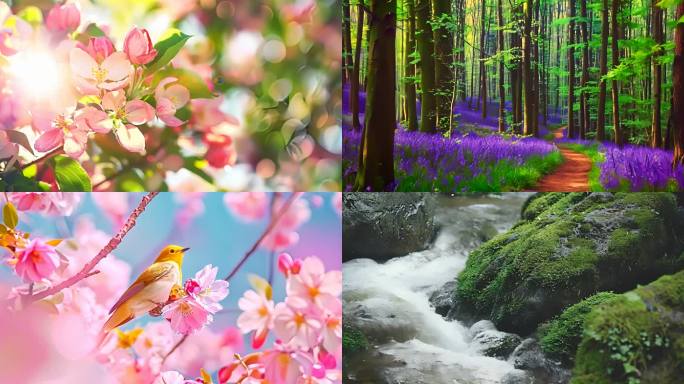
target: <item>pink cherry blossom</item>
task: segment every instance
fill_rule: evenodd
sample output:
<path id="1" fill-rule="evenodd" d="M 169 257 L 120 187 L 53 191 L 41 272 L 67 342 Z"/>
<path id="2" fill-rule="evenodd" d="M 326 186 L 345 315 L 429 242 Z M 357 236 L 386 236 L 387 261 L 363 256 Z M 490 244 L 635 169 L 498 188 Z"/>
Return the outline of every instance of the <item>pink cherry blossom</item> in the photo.
<path id="1" fill-rule="evenodd" d="M 125 53 L 121 52 L 115 52 L 110 54 L 100 63 L 84 50 L 77 47 L 70 50 L 70 64 L 77 85 L 81 91 L 86 94 L 97 94 L 98 90 L 114 91 L 125 87 L 128 83 L 131 70 L 131 64 L 126 57 Z"/>
<path id="2" fill-rule="evenodd" d="M 178 78 L 169 77 L 160 81 L 155 90 L 155 98 L 157 105 L 156 109 L 157 115 L 165 124 L 172 127 L 176 127 L 185 123 L 183 121 L 175 117 L 176 111 L 186 105 L 190 99 L 190 95 L 187 88 L 179 84 L 174 84 L 167 87 L 167 85 L 178 81 Z"/>
<path id="3" fill-rule="evenodd" d="M 47 244 L 39 239 L 33 239 L 28 243 L 27 247 L 16 252 L 16 260 L 15 273 L 26 282 L 36 282 L 48 277 L 56 270 L 60 262 L 59 256 L 53 246 Z"/>
<path id="4" fill-rule="evenodd" d="M 310 348 L 316 345 L 322 326 L 318 316 L 313 313 L 307 308 L 295 308 L 285 303 L 278 303 L 275 308 L 273 318 L 274 328 L 273 328 L 275 335 L 285 343 L 290 343 L 294 346 L 306 349 Z"/>
<path id="5" fill-rule="evenodd" d="M 299 236 L 296 231 L 302 224 L 310 219 L 311 213 L 307 201 L 303 199 L 299 199 L 294 202 L 281 218 L 275 228 L 262 242 L 262 246 L 267 249 L 275 251 L 280 251 L 295 244 L 299 241 Z M 274 208 L 277 213 L 284 202 L 277 201 Z"/>
<path id="6" fill-rule="evenodd" d="M 264 377 L 268 383 L 279 384 L 285 384 L 296 383 L 302 372 L 302 352 L 288 350 L 288 349 L 277 347 L 265 352 L 262 359 L 264 367 Z"/>
<path id="7" fill-rule="evenodd" d="M 46 26 L 48 30 L 59 32 L 70 32 L 76 30 L 80 23 L 80 13 L 77 7 L 73 4 L 56 4 L 49 12 L 46 21 Z"/>
<path id="8" fill-rule="evenodd" d="M 342 194 L 341 192 L 337 192 L 333 194 L 332 199 L 332 204 L 336 212 L 341 215 L 342 213 Z"/>
<path id="9" fill-rule="evenodd" d="M 19 211 L 31 211 L 53 216 L 70 216 L 74 210 L 80 203 L 82 196 L 80 193 L 44 192 L 16 192 L 8 194 L 10 203 L 11 201 Z"/>
<path id="10" fill-rule="evenodd" d="M 301 269 L 298 274 L 294 274 L 288 279 L 287 286 L 287 291 L 288 295 L 309 304 L 313 304 L 322 308 L 334 305 L 337 298 L 341 293 L 342 287 L 342 276 L 341 271 L 325 271 L 325 267 L 320 259 L 315 257 L 308 257 L 302 261 Z"/>
<path id="11" fill-rule="evenodd" d="M 174 195 L 175 199 L 181 203 L 181 207 L 177 212 L 175 219 L 175 222 L 182 228 L 186 228 L 191 224 L 194 219 L 204 213 L 205 208 L 203 198 L 204 194 L 201 192 L 187 192 L 183 193 L 178 193 Z"/>
<path id="12" fill-rule="evenodd" d="M 218 269 L 209 264 L 195 274 L 195 278 L 186 282 L 186 292 L 210 312 L 215 313 L 223 308 L 218 302 L 222 300 L 229 294 L 229 285 L 228 281 L 222 280 L 216 280 Z"/>
<path id="13" fill-rule="evenodd" d="M 52 121 L 52 129 L 46 131 L 37 139 L 34 146 L 37 151 L 43 152 L 47 152 L 58 147 L 63 146 L 64 152 L 69 156 L 76 159 L 80 157 L 85 150 L 88 139 L 89 130 L 87 126 L 79 121 L 65 115 L 59 115 Z"/>
<path id="14" fill-rule="evenodd" d="M 224 195 L 224 203 L 232 212 L 236 216 L 247 221 L 253 221 L 258 220 L 264 217 L 267 211 L 269 202 L 267 194 L 263 192 L 244 192 L 240 193 L 228 193 Z"/>
<path id="15" fill-rule="evenodd" d="M 11 158 L 17 155 L 19 150 L 18 144 L 11 142 L 6 131 L 0 131 L 0 158 L 6 159 Z"/>
<path id="16" fill-rule="evenodd" d="M 128 33 L 124 41 L 124 51 L 127 55 L 131 63 L 138 65 L 146 64 L 152 61 L 156 57 L 157 53 L 152 44 L 148 31 L 146 29 L 132 28 Z"/>
<path id="17" fill-rule="evenodd" d="M 112 223 L 114 228 L 118 228 L 123 224 L 129 213 L 128 194 L 117 192 L 101 192 L 97 193 L 91 194 L 93 200 L 98 207 L 102 210 Z"/>
<path id="18" fill-rule="evenodd" d="M 248 333 L 255 330 L 252 341 L 252 347 L 257 348 L 261 347 L 265 340 L 269 330 L 272 326 L 272 320 L 274 308 L 274 304 L 267 292 L 257 292 L 253 290 L 247 290 L 238 302 L 239 308 L 243 311 L 237 319 L 237 325 L 243 333 Z"/>
<path id="19" fill-rule="evenodd" d="M 112 129 L 120 144 L 129 151 L 143 153 L 145 150 L 145 137 L 136 125 L 141 125 L 146 123 L 154 118 L 154 109 L 147 103 L 141 100 L 126 101 L 126 94 L 122 91 L 113 91 L 105 94 L 102 100 L 102 106 L 109 114 L 109 118 L 103 121 L 101 125 L 104 131 Z"/>
<path id="20" fill-rule="evenodd" d="M 190 296 L 186 296 L 167 305 L 164 309 L 164 315 L 166 319 L 170 320 L 171 328 L 175 331 L 181 334 L 190 334 L 195 332 L 213 321 L 213 317 L 210 312 L 194 299 Z"/>
<path id="21" fill-rule="evenodd" d="M 223 96 L 211 99 L 194 99 L 190 100 L 192 115 L 190 122 L 195 129 L 201 131 L 206 131 L 226 121 L 235 125 L 239 125 L 239 121 L 233 117 L 222 112 L 220 108 L 223 101 Z"/>

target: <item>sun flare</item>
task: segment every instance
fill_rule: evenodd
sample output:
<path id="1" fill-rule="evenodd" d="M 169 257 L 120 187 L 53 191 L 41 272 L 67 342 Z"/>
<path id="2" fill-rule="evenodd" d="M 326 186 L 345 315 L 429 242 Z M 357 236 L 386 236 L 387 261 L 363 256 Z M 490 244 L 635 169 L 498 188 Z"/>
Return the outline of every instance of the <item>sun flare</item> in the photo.
<path id="1" fill-rule="evenodd" d="M 45 99 L 57 96 L 61 83 L 61 75 L 58 63 L 52 55 L 44 51 L 25 51 L 11 57 L 10 61 L 9 72 L 20 90 L 27 96 L 36 99 Z"/>

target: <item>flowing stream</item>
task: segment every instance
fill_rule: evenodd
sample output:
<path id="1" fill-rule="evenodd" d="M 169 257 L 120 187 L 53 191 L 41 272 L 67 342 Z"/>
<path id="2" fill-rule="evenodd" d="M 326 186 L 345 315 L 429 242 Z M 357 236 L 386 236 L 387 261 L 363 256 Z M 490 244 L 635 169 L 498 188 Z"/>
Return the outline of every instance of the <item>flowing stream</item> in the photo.
<path id="1" fill-rule="evenodd" d="M 509 228 L 518 221 L 522 205 L 530 193 L 508 193 L 503 195 L 439 197 L 437 220 L 442 227 L 433 246 L 427 250 L 392 259 L 382 264 L 369 259 L 356 259 L 343 264 L 344 286 L 343 300 L 345 320 L 357 325 L 377 343 L 369 351 L 353 354 L 345 364 L 345 383 L 410 384 L 420 383 L 443 384 L 480 384 L 499 383 L 504 376 L 516 369 L 508 362 L 479 354 L 470 344 L 468 328 L 456 320 L 448 321 L 434 311 L 429 302 L 430 295 L 455 278 L 464 267 L 469 253 L 486 239 Z"/>

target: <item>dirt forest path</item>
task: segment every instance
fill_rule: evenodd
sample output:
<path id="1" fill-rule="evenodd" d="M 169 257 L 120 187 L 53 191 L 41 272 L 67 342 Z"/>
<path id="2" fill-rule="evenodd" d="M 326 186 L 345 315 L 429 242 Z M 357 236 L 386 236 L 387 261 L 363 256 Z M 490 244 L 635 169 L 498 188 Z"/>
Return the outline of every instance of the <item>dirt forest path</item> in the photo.
<path id="1" fill-rule="evenodd" d="M 588 176 L 592 166 L 592 162 L 590 158 L 585 155 L 567 148 L 561 145 L 558 146 L 564 161 L 554 172 L 542 177 L 538 182 L 531 190 L 541 192 L 572 192 L 589 191 Z M 559 139 L 563 137 L 563 132 L 567 127 L 562 127 L 554 132 L 555 139 Z"/>

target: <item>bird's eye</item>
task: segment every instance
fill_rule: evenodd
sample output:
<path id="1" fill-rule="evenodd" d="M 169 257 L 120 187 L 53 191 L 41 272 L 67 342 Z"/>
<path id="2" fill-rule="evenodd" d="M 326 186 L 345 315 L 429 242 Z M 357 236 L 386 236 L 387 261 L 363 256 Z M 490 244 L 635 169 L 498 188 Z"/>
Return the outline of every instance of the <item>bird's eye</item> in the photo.
<path id="1" fill-rule="evenodd" d="M 175 249 L 171 249 L 170 252 L 171 253 L 175 253 Z"/>

